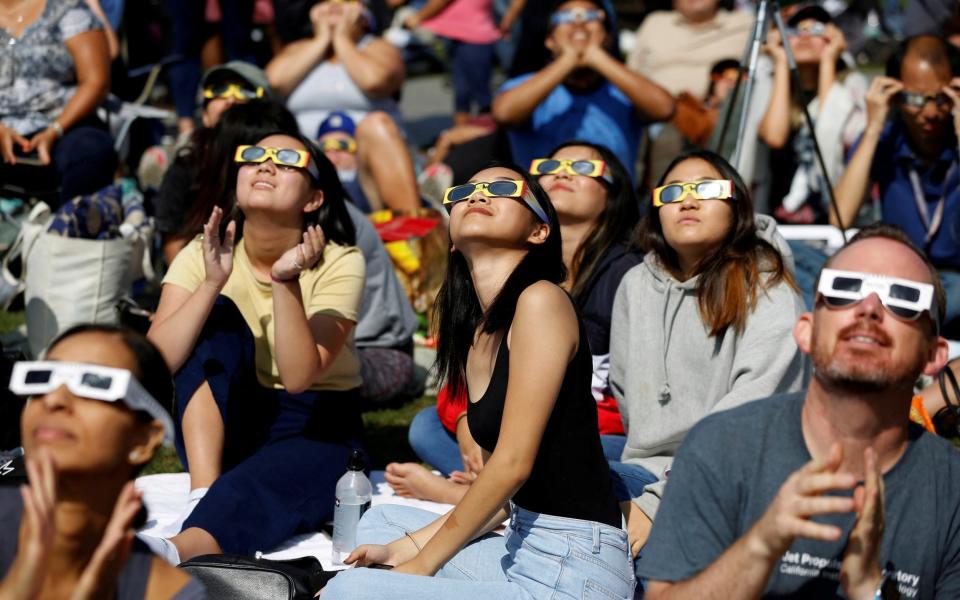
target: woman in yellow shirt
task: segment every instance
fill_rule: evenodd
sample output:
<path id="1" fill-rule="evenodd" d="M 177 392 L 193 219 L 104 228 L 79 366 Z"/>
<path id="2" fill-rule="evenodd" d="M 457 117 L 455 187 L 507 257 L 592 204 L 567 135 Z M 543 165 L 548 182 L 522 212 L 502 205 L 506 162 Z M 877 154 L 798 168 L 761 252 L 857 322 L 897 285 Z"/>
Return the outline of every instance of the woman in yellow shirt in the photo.
<path id="1" fill-rule="evenodd" d="M 258 550 L 268 551 L 298 531 L 315 530 L 331 516 L 334 503 L 334 486 L 363 431 L 354 395 L 361 382 L 352 334 L 361 302 L 365 269 L 334 167 L 310 141 L 298 135 L 277 134 L 238 148 L 227 181 L 236 183 L 234 218 L 224 227 L 223 210 L 215 208 L 201 235 L 178 254 L 165 278 L 158 310 L 149 334 L 177 376 L 177 449 L 191 476 L 191 497 L 185 522 L 176 524 L 171 540 L 154 539 L 156 548 L 173 562 L 208 553 L 252 554 Z"/>

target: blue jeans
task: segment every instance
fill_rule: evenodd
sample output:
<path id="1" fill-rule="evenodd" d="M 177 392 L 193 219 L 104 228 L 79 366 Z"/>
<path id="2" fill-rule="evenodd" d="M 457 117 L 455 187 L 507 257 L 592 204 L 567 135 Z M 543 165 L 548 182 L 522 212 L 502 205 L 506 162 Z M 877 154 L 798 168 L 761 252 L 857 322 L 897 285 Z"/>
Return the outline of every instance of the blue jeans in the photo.
<path id="1" fill-rule="evenodd" d="M 342 572 L 332 579 L 323 592 L 324 600 L 404 599 L 421 600 L 459 598 L 509 600 L 529 600 L 543 598 L 626 599 L 633 598 L 635 582 L 626 533 L 619 529 L 593 522 L 534 513 L 514 506 L 505 538 L 490 533 L 466 545 L 432 577 L 393 573 L 387 570 L 353 569 Z M 366 512 L 358 529 L 358 543 L 387 543 L 403 536 L 405 531 L 414 531 L 432 522 L 439 515 L 417 509 L 395 505 L 383 505 Z"/>
<path id="2" fill-rule="evenodd" d="M 464 470 L 460 450 L 455 436 L 443 427 L 435 407 L 431 406 L 420 411 L 414 418 L 409 427 L 408 440 L 411 447 L 421 460 L 430 464 L 445 476 L 456 470 Z M 600 436 L 605 458 L 609 461 L 619 461 L 625 444 L 626 436 L 609 434 Z"/>
<path id="3" fill-rule="evenodd" d="M 631 464 L 608 459 L 614 491 L 615 496 L 618 502 L 629 500 L 641 496 L 645 487 L 657 481 L 657 477 L 645 468 Z"/>
<path id="4" fill-rule="evenodd" d="M 489 112 L 492 102 L 492 94 L 490 85 L 493 67 L 495 44 L 475 44 L 447 39 L 447 45 L 451 60 L 451 65 L 454 93 L 454 111 L 469 113 L 472 105 L 476 106 L 479 113 Z"/>
<path id="5" fill-rule="evenodd" d="M 815 287 L 821 270 L 827 259 L 827 255 L 808 244 L 801 241 L 791 240 L 788 243 L 793 253 L 795 266 L 795 277 L 807 310 L 812 310 L 816 291 Z"/>
<path id="6" fill-rule="evenodd" d="M 170 16 L 173 42 L 173 53 L 182 59 L 173 63 L 167 68 L 177 117 L 194 117 L 196 112 L 197 92 L 202 78 L 202 67 L 200 57 L 201 48 L 210 33 L 205 22 L 205 3 L 197 0 L 166 0 L 166 7 Z M 254 0 L 221 0 L 221 28 L 226 59 L 256 63 L 250 39 L 250 34 Z"/>
<path id="7" fill-rule="evenodd" d="M 449 476 L 452 471 L 463 471 L 463 464 L 459 447 L 455 436 L 445 429 L 440 420 L 435 406 L 430 406 L 420 411 L 411 422 L 408 432 L 408 440 L 411 447 L 421 460 L 430 464 L 445 476 Z"/>

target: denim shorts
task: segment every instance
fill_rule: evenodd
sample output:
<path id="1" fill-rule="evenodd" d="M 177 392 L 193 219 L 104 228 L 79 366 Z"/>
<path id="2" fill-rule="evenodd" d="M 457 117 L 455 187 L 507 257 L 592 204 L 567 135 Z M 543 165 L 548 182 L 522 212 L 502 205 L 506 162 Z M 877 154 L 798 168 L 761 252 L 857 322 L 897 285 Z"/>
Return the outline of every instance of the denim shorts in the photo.
<path id="1" fill-rule="evenodd" d="M 505 537 L 489 534 L 473 541 L 460 551 L 433 577 L 399 574 L 385 570 L 353 569 L 342 572 L 332 579 L 323 593 L 324 600 L 338 599 L 363 600 L 398 599 L 421 600 L 464 598 L 469 599 L 522 600 L 557 599 L 588 600 L 633 599 L 635 580 L 626 531 L 603 524 L 536 513 L 514 506 Z M 365 513 L 358 531 L 358 543 L 385 543 L 426 525 L 440 515 L 399 505 L 382 505 Z"/>

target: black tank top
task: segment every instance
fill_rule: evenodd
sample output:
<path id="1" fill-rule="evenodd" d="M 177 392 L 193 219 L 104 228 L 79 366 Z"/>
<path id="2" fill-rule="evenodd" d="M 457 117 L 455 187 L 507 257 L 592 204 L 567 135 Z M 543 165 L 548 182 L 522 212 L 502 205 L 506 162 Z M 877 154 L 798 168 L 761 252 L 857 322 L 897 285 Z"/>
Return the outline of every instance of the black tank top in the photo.
<path id="1" fill-rule="evenodd" d="M 621 514 L 612 490 L 608 464 L 604 457 L 599 437 L 596 404 L 591 394 L 592 362 L 583 324 L 578 319 L 580 343 L 577 352 L 568 365 L 556 402 L 548 422 L 530 475 L 512 499 L 517 506 L 538 513 L 598 522 L 620 528 Z M 509 374 L 509 352 L 506 333 L 500 344 L 488 387 L 484 395 L 475 402 L 468 402 L 467 417 L 471 433 L 479 445 L 489 452 L 493 452 L 500 432 Z"/>

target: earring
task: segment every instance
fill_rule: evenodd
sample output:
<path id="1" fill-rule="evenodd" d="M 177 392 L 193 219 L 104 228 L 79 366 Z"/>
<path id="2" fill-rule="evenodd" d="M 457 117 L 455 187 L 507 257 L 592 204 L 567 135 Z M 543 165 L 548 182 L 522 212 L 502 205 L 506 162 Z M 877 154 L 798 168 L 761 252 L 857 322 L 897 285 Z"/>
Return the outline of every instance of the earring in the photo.
<path id="1" fill-rule="evenodd" d="M 132 450 L 129 454 L 129 460 L 132 462 L 137 462 L 141 459 L 141 454 L 139 450 Z"/>

